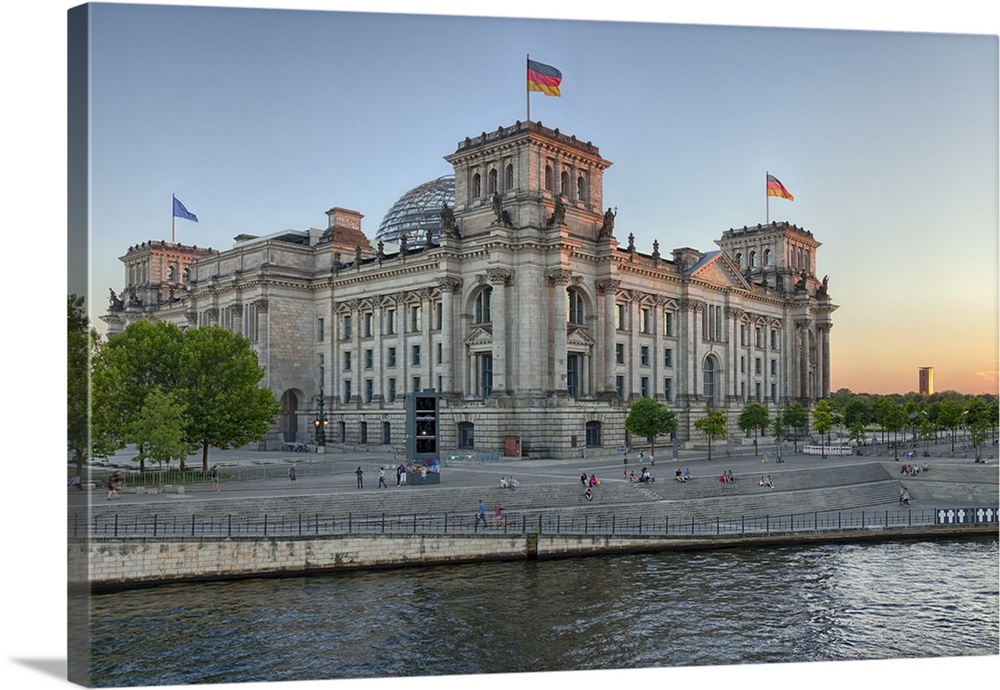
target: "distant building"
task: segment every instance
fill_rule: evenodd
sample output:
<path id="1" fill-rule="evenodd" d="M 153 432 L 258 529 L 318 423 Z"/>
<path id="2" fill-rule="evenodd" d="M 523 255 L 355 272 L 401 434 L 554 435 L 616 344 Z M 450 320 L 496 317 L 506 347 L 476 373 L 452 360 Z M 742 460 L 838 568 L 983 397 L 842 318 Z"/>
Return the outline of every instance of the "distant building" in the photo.
<path id="1" fill-rule="evenodd" d="M 919 370 L 919 395 L 932 395 L 934 391 L 933 382 L 933 367 L 921 367 Z"/>
<path id="2" fill-rule="evenodd" d="M 603 175 L 611 165 L 594 145 L 535 122 L 522 122 L 462 140 L 447 157 L 455 173 L 407 191 L 386 216 L 375 248 L 361 229 L 362 214 L 339 207 L 329 210 L 326 229 L 288 230 L 262 237 L 239 235 L 230 249 L 216 251 L 152 241 L 131 247 L 122 259 L 126 266 L 125 300 L 114 295 L 105 318 L 110 337 L 138 319 L 167 319 L 184 328 L 213 323 L 247 336 L 283 409 L 267 445 L 309 440 L 321 391 L 330 422 L 328 443 L 403 445 L 405 392 L 432 389 L 440 393 L 442 448 L 495 452 L 514 446 L 533 456 L 578 457 L 584 448 L 613 449 L 625 440 L 624 420 L 633 399 L 656 397 L 678 413 L 680 442 L 704 443 L 694 424 L 710 406 L 727 410 L 731 434 L 738 439 L 737 416 L 748 401 L 760 401 L 774 411 L 794 401 L 808 406 L 830 393 L 830 332 L 834 305 L 815 269 L 819 242 L 805 229 L 779 222 L 724 231 L 714 251 L 678 248 L 663 256 L 655 240 L 650 251 L 640 251 L 603 197 Z"/>

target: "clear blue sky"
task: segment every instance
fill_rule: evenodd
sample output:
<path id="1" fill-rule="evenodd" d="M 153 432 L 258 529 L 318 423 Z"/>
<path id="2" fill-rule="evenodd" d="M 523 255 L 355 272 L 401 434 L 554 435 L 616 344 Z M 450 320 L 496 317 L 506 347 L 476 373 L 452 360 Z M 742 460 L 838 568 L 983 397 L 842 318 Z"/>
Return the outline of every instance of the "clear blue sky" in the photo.
<path id="1" fill-rule="evenodd" d="M 117 51 L 121 64 L 95 63 L 93 193 L 94 295 L 102 307 L 108 288 L 125 282 L 117 257 L 136 241 L 170 237 L 169 198 L 174 191 L 202 221 L 177 224 L 181 241 L 226 247 L 234 234 L 323 225 L 325 209 L 339 204 L 363 211 L 369 233 L 394 200 L 409 187 L 448 171 L 442 159 L 460 139 L 524 117 L 523 58 L 525 52 L 564 71 L 563 98 L 532 98 L 532 117 L 595 143 L 615 165 L 606 173 L 606 200 L 618 208 L 621 233 L 635 232 L 639 248 L 685 246 L 709 249 L 722 230 L 764 220 L 763 171 L 777 175 L 796 197 L 793 203 L 771 200 L 771 217 L 807 227 L 823 242 L 818 265 L 839 308 L 833 333 L 834 383 L 862 391 L 884 371 L 889 391 L 914 388 L 917 365 L 935 365 L 937 386 L 979 391 L 978 372 L 997 369 L 997 15 L 987 2 L 907 3 L 873 0 L 739 2 L 726 0 L 675 3 L 656 9 L 646 0 L 607 3 L 507 0 L 495 12 L 523 16 L 864 30 L 865 34 L 621 26 L 551 23 L 530 28 L 496 20 L 472 41 L 416 19 L 386 28 L 298 26 L 295 41 L 282 21 L 255 26 L 239 21 L 149 24 L 98 49 Z M 60 688 L 66 651 L 63 471 L 64 336 L 66 187 L 65 14 L 72 2 L 41 0 L 0 5 L 5 98 L 4 185 L 6 323 L 16 328 L 4 337 L 6 458 L 14 484 L 2 503 L 4 539 L 11 553 L 30 554 L 34 568 L 4 568 L 10 625 L 0 674 L 9 687 Z M 685 685 L 839 689 L 851 682 L 939 689 L 961 678 L 996 677 L 1000 656 L 935 660 L 655 670 L 585 677 L 587 683 L 611 680 L 640 688 Z M 399 0 L 215 0 L 214 5 L 401 11 Z M 540 687 L 553 676 L 475 677 L 477 688 Z M 449 14 L 487 11 L 467 2 L 430 0 L 419 11 Z M 405 687 L 467 688 L 468 677 L 406 682 Z M 270 690 L 331 686 L 302 682 L 237 686 Z M 990 34 L 992 39 L 919 35 L 912 32 Z"/>
<path id="2" fill-rule="evenodd" d="M 325 211 L 336 204 L 361 211 L 369 237 L 396 198 L 417 184 L 451 171 L 442 157 L 455 150 L 458 140 L 526 118 L 525 54 L 563 71 L 562 98 L 531 95 L 531 118 L 595 143 L 614 165 L 605 176 L 605 204 L 620 209 L 616 229 L 621 242 L 632 232 L 641 251 L 689 246 L 708 251 L 725 229 L 766 221 L 765 172 L 775 174 L 795 196 L 794 202 L 770 199 L 770 217 L 806 227 L 823 243 L 817 266 L 839 308 L 833 334 L 833 387 L 881 393 L 916 389 L 917 366 L 934 366 L 938 390 L 997 391 L 997 38 L 990 36 L 658 24 L 654 23 L 377 14 L 230 8 L 95 5 L 92 29 L 92 290 L 95 308 L 103 309 L 108 288 L 122 289 L 125 274 L 118 259 L 131 243 L 171 238 L 171 193 L 175 193 L 201 222 L 177 221 L 178 241 L 226 249 L 235 235 L 325 226 Z"/>

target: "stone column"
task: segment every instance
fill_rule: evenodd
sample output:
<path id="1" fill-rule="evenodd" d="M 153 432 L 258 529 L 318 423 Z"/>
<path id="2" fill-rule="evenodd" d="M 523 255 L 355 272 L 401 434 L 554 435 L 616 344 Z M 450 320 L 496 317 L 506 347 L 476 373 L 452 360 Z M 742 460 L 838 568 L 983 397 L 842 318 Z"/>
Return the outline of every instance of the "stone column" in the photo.
<path id="1" fill-rule="evenodd" d="M 461 365 L 455 361 L 453 354 L 459 334 L 455 325 L 457 321 L 454 312 L 456 301 L 453 296 L 461 290 L 462 283 L 460 279 L 446 277 L 439 280 L 439 285 L 442 297 L 442 318 L 441 331 L 442 353 L 442 383 L 443 393 L 452 393 L 456 391 L 455 381 L 457 370 Z"/>
<path id="2" fill-rule="evenodd" d="M 512 275 L 510 269 L 495 268 L 487 270 L 487 279 L 494 287 L 492 294 L 491 316 L 493 327 L 493 392 L 502 395 L 508 391 L 506 359 L 507 351 L 507 332 L 506 325 L 507 321 L 512 315 L 508 313 L 506 294 L 506 287 Z"/>
<path id="3" fill-rule="evenodd" d="M 550 292 L 549 316 L 550 330 L 552 336 L 547 387 L 554 392 L 563 393 L 567 391 L 567 322 L 565 313 L 567 300 L 567 286 L 572 278 L 571 271 L 560 269 L 553 269 L 548 272 L 548 279 L 553 288 Z M 584 378 L 582 370 L 579 377 Z"/>
<path id="4" fill-rule="evenodd" d="M 828 323 L 819 326 L 819 345 L 821 352 L 818 358 L 821 366 L 821 378 L 822 384 L 821 397 L 828 397 L 830 394 L 830 331 L 833 325 Z"/>
<path id="5" fill-rule="evenodd" d="M 799 384 L 798 397 L 803 400 L 807 400 L 810 396 L 809 387 L 809 321 L 805 319 L 796 320 L 796 326 L 799 330 L 798 367 L 799 365 Z"/>
<path id="6" fill-rule="evenodd" d="M 610 393 L 615 392 L 615 355 L 616 333 L 615 306 L 615 296 L 616 290 L 622 282 L 617 279 L 604 279 L 597 282 L 597 293 L 604 296 L 604 318 L 603 331 L 601 335 L 603 343 L 603 351 L 604 379 L 603 392 Z"/>

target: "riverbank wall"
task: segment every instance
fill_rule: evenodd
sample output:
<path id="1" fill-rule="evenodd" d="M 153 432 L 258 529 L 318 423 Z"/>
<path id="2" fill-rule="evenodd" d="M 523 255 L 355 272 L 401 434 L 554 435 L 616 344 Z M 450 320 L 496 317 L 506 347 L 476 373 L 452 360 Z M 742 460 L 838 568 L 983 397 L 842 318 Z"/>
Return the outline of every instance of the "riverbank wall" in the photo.
<path id="1" fill-rule="evenodd" d="M 998 538 L 998 524 L 987 524 L 880 527 L 811 531 L 776 532 L 752 534 L 692 536 L 551 534 L 537 533 L 499 534 L 493 533 L 442 535 L 348 535 L 261 537 L 191 537 L 131 538 L 95 537 L 69 541 L 69 587 L 102 591 L 175 582 L 264 577 L 287 577 L 370 569 L 497 561 L 534 560 L 601 555 L 737 548 L 781 547 L 825 543 L 972 538 Z"/>

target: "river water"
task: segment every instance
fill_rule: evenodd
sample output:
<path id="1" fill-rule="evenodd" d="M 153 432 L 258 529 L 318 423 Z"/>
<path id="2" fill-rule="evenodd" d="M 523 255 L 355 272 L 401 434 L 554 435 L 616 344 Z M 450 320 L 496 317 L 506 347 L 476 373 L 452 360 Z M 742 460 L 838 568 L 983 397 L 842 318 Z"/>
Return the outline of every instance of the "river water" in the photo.
<path id="1" fill-rule="evenodd" d="M 977 539 L 603 556 L 562 560 L 425 567 L 292 578 L 178 584 L 92 596 L 92 682 L 93 686 L 166 685 L 634 668 L 988 655 L 998 654 L 998 541 Z"/>

